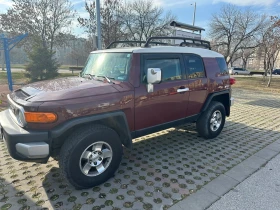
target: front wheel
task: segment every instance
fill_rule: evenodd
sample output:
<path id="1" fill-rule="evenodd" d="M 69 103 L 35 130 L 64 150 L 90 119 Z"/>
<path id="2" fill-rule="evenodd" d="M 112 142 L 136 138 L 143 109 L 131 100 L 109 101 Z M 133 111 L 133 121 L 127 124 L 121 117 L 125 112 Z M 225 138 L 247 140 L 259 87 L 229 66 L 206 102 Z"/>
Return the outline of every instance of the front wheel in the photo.
<path id="1" fill-rule="evenodd" d="M 214 138 L 220 134 L 224 126 L 226 114 L 224 105 L 220 102 L 212 101 L 206 111 L 202 113 L 197 122 L 196 125 L 199 135 L 206 139 L 210 139 Z"/>
<path id="2" fill-rule="evenodd" d="M 234 75 L 238 75 L 238 72 L 235 72 Z"/>
<path id="3" fill-rule="evenodd" d="M 122 158 L 122 146 L 118 134 L 112 129 L 102 125 L 87 125 L 76 130 L 66 141 L 62 147 L 60 153 L 59 165 L 65 178 L 77 189 L 89 188 L 100 184 L 106 181 L 113 176 L 119 165 Z"/>

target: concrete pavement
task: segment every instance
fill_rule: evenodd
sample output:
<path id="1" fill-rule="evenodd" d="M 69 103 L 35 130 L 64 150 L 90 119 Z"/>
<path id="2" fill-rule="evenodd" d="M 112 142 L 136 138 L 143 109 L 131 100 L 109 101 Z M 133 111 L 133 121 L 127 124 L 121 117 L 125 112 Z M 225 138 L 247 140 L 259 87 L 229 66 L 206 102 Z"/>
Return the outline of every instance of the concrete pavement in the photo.
<path id="1" fill-rule="evenodd" d="M 264 148 L 236 166 L 224 174 L 221 175 L 208 184 L 204 186 L 194 194 L 172 206 L 169 210 L 269 210 L 280 210 L 280 202 L 279 198 L 280 194 L 280 181 L 279 177 L 280 173 L 280 140 L 278 140 Z"/>
<path id="2" fill-rule="evenodd" d="M 256 210 L 279 210 L 280 208 L 280 175 L 280 155 L 278 155 L 269 162 L 266 166 L 255 173 L 226 194 L 223 197 L 208 208 L 208 210 Z"/>

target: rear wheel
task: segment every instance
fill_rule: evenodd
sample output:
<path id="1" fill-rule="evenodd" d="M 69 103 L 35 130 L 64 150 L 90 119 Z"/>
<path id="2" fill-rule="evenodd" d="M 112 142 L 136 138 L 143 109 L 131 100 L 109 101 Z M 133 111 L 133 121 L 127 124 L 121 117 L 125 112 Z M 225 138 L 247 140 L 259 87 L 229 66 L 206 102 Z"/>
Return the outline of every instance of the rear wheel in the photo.
<path id="1" fill-rule="evenodd" d="M 80 128 L 71 135 L 66 141 L 62 147 L 60 153 L 59 165 L 63 174 L 72 185 L 77 189 L 89 188 L 100 184 L 112 177 L 119 166 L 122 156 L 122 146 L 118 134 L 114 130 L 102 125 L 87 125 L 87 126 Z"/>
<path id="2" fill-rule="evenodd" d="M 209 139 L 214 138 L 220 134 L 224 126 L 226 114 L 224 105 L 220 102 L 212 101 L 209 106 L 207 110 L 204 112 L 202 114 L 199 118 L 196 124 L 197 130 L 200 136 L 204 137 L 205 139 Z"/>
<path id="3" fill-rule="evenodd" d="M 234 75 L 238 75 L 238 72 L 235 72 Z"/>

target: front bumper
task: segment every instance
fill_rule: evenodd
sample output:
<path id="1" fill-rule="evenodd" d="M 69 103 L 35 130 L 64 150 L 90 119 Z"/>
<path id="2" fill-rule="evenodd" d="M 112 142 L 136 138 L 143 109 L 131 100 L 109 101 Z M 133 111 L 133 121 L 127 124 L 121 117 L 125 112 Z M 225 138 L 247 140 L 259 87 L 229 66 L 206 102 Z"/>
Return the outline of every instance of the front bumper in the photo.
<path id="1" fill-rule="evenodd" d="M 49 151 L 50 139 L 47 131 L 40 131 L 42 132 L 34 131 L 29 131 L 22 128 L 17 125 L 13 120 L 8 110 L 0 112 L 0 139 L 3 139 L 12 158 L 23 161 L 38 162 L 47 162 L 49 155 Z"/>

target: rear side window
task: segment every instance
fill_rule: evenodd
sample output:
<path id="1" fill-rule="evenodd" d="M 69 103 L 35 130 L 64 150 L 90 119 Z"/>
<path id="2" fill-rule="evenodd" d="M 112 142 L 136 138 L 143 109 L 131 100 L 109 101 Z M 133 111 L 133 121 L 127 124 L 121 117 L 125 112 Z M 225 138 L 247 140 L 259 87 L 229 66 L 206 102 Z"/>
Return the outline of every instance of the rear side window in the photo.
<path id="1" fill-rule="evenodd" d="M 223 74 L 228 74 L 228 68 L 224 58 L 216 58 L 218 64 L 220 69 L 220 72 Z M 234 70 L 237 70 L 235 67 Z"/>
<path id="2" fill-rule="evenodd" d="M 201 57 L 196 55 L 185 55 L 185 62 L 188 75 L 188 78 L 200 78 L 205 77 L 204 65 Z"/>
<path id="3" fill-rule="evenodd" d="M 179 58 L 158 58 L 154 59 L 149 59 L 145 60 L 145 64 L 144 75 L 143 81 L 146 82 L 146 77 L 147 69 L 150 68 L 160 68 L 162 72 L 162 82 L 167 81 L 178 80 L 182 79 L 182 71 L 181 67 L 180 60 Z"/>

